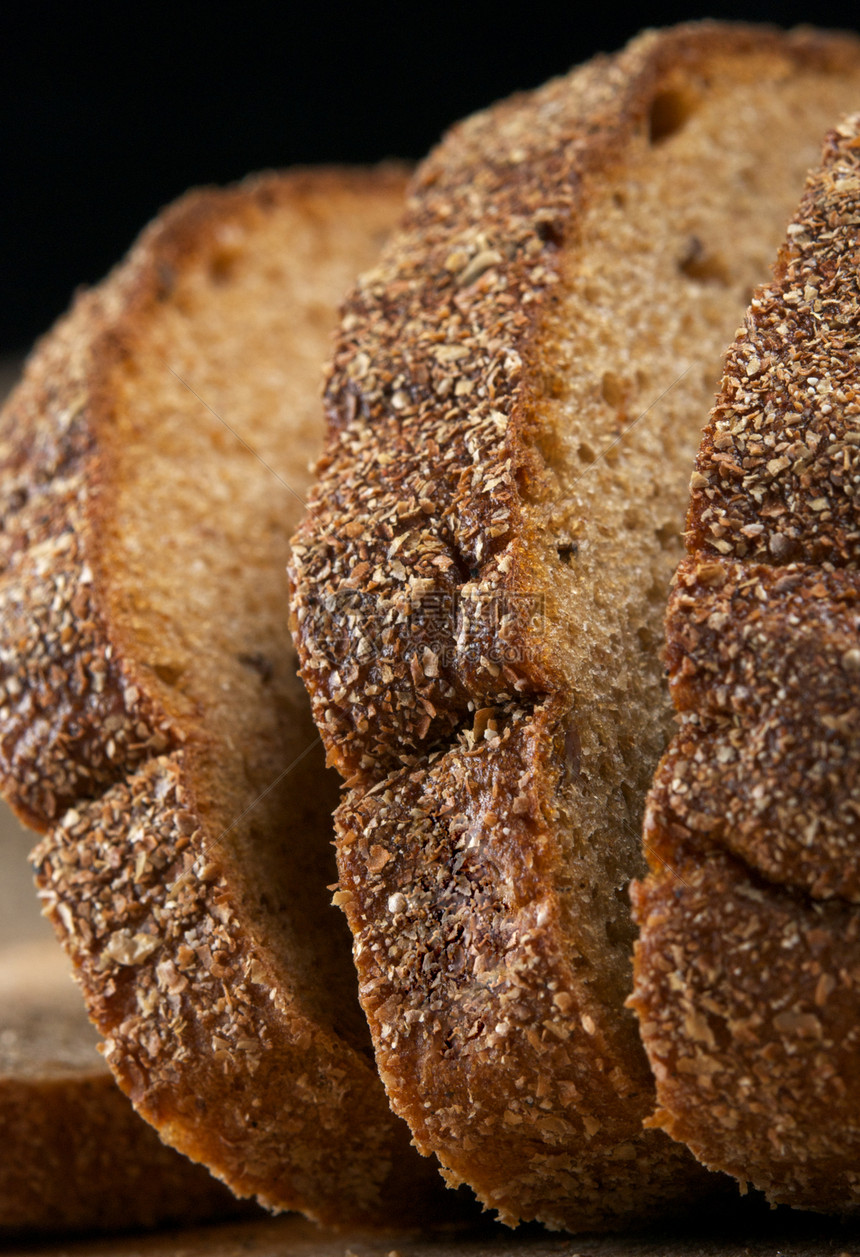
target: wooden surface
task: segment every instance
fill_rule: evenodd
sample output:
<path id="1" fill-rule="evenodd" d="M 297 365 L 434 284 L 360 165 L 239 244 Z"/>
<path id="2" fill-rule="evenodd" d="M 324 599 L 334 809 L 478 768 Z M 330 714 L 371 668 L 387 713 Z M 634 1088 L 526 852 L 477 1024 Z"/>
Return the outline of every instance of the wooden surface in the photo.
<path id="1" fill-rule="evenodd" d="M 664 1229 L 626 1236 L 572 1237 L 524 1229 L 516 1233 L 493 1227 L 480 1235 L 417 1237 L 392 1232 L 384 1235 L 341 1234 L 325 1231 L 295 1216 L 118 1238 L 81 1239 L 53 1245 L 14 1244 L 1 1249 L 7 1255 L 42 1254 L 46 1257 L 217 1257 L 578 1257 L 842 1257 L 860 1257 L 860 1226 L 846 1227 L 806 1215 L 777 1214 L 766 1218 L 757 1214 L 728 1228 L 713 1223 L 692 1229 Z"/>

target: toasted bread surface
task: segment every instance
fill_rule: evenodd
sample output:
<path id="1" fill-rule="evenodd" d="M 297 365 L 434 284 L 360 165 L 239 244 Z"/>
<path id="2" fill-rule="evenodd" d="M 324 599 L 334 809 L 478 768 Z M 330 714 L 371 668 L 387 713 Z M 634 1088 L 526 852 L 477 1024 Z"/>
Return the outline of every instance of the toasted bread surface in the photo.
<path id="1" fill-rule="evenodd" d="M 389 1112 L 357 1004 L 346 931 L 324 888 L 335 876 L 330 847 L 335 781 L 328 775 L 286 634 L 286 540 L 298 517 L 320 431 L 317 389 L 340 295 L 359 268 L 369 265 L 401 207 L 402 171 L 334 171 L 263 177 L 230 190 L 192 193 L 148 229 L 120 268 L 75 306 L 38 348 L 2 420 L 3 785 L 21 816 L 46 832 L 36 854 L 42 898 L 74 962 L 119 1085 L 165 1140 L 207 1166 L 238 1193 L 334 1223 L 390 1221 L 417 1216 L 434 1189 L 434 1170 L 410 1149 L 407 1128 Z"/>
<path id="2" fill-rule="evenodd" d="M 688 554 L 677 574 L 667 624 L 671 687 L 681 726 L 656 775 L 644 827 L 653 870 L 634 896 L 643 934 L 637 948 L 634 1004 L 657 1081 L 657 1124 L 688 1144 L 703 1161 L 761 1187 L 773 1202 L 848 1213 L 860 1209 L 860 989 L 860 893 L 857 801 L 860 788 L 860 579 L 860 515 L 855 498 L 860 473 L 860 283 L 860 115 L 854 114 L 828 136 L 822 166 L 811 176 L 770 282 L 757 291 L 726 363 L 725 376 L 695 465 L 688 527 Z"/>
<path id="3" fill-rule="evenodd" d="M 665 593 L 679 554 L 689 472 L 721 353 L 782 234 L 823 132 L 860 88 L 860 49 L 852 38 L 704 24 L 641 36 L 629 49 L 458 125 L 419 171 L 404 226 L 347 302 L 328 387 L 329 436 L 309 514 L 293 545 L 294 627 L 304 676 L 330 757 L 351 788 L 337 815 L 341 902 L 353 931 L 362 998 L 391 1103 L 410 1122 L 418 1144 L 504 1216 L 574 1228 L 619 1225 L 711 1189 L 699 1168 L 658 1131 L 642 1131 L 654 1103 L 653 1081 L 625 998 L 631 985 L 628 880 L 644 869 L 639 835 L 645 793 L 672 726 L 659 655 Z"/>

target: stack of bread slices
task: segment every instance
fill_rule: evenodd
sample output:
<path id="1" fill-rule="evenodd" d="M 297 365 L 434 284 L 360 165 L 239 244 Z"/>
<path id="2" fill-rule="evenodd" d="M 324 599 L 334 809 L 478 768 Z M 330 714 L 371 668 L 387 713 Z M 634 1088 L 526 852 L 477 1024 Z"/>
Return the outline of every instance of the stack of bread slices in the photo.
<path id="1" fill-rule="evenodd" d="M 775 1200 L 850 1213 L 860 1202 L 849 1137 L 856 1057 L 848 1025 L 856 1015 L 853 973 L 853 692 L 860 653 L 851 579 L 857 519 L 853 499 L 858 127 L 843 122 L 793 224 L 776 273 L 734 351 L 694 478 L 691 550 L 673 594 L 670 666 L 685 725 L 656 780 L 643 844 L 644 801 L 673 726 L 661 652 L 668 585 L 682 555 L 689 478 L 723 359 L 756 284 L 764 283 L 827 131 L 860 100 L 860 45 L 853 37 L 705 23 L 658 32 L 456 126 L 415 174 L 406 206 L 402 171 L 295 173 L 188 198 L 146 231 L 125 262 L 38 346 L 0 424 L 2 787 L 21 817 L 43 833 L 34 855 L 40 896 L 66 948 L 118 1083 L 163 1138 L 244 1195 L 336 1224 L 418 1221 L 445 1212 L 438 1169 L 505 1219 L 579 1230 L 630 1226 L 732 1190 L 731 1177 L 756 1182 Z M 307 466 L 324 439 L 316 385 L 343 296 L 326 385 L 327 434 L 312 489 Z M 651 861 L 652 874 L 636 893 L 641 939 L 633 1004 L 631 883 Z M 821 728 L 808 741 L 803 695 L 817 677 Z M 810 1136 L 802 1077 L 821 1072 Z M 756 981 L 733 980 L 746 948 Z M 287 633 L 287 565 L 298 663 Z M 733 923 L 720 961 L 722 905 Z"/>

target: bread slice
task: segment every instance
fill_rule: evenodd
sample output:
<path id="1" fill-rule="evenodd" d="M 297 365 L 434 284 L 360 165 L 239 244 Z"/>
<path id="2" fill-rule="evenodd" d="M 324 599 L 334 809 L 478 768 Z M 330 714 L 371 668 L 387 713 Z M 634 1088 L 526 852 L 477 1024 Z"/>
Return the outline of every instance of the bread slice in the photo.
<path id="1" fill-rule="evenodd" d="M 3 1131 L 4 1155 L 0 1164 L 0 1235 L 63 1233 L 71 1231 L 116 1230 L 175 1223 L 187 1224 L 249 1211 L 206 1171 L 163 1144 L 156 1133 L 135 1114 L 96 1048 L 97 1036 L 86 1016 L 80 994 L 70 980 L 66 961 L 55 941 L 39 939 L 0 950 L 0 1125 Z"/>
<path id="2" fill-rule="evenodd" d="M 653 1081 L 626 998 L 633 938 L 626 884 L 645 867 L 639 838 L 644 796 L 672 725 L 659 654 L 665 594 L 678 558 L 689 474 L 718 359 L 781 236 L 825 127 L 860 92 L 860 45 L 850 37 L 704 24 L 640 36 L 628 49 L 470 119 L 453 131 L 418 173 L 406 222 L 347 302 L 328 387 L 330 433 L 310 511 L 293 547 L 294 625 L 304 677 L 329 754 L 351 788 L 337 815 L 341 902 L 352 929 L 362 997 L 392 1105 L 409 1121 L 420 1149 L 438 1154 L 451 1182 L 466 1181 L 507 1220 L 538 1218 L 560 1228 L 600 1227 L 640 1219 L 704 1189 L 700 1169 L 659 1131 L 641 1129 L 654 1104 Z"/>
<path id="3" fill-rule="evenodd" d="M 860 468 L 860 299 L 857 264 L 860 242 L 860 113 L 828 136 L 822 167 L 812 175 L 769 284 L 758 290 L 726 362 L 725 375 L 695 468 L 686 558 L 678 571 L 667 620 L 671 686 L 682 725 L 657 773 L 647 812 L 646 837 L 653 871 L 634 896 L 643 935 L 637 949 L 635 1004 L 657 1081 L 657 1123 L 707 1162 L 763 1189 L 771 1201 L 840 1212 L 860 1211 L 860 824 L 857 805 L 860 794 L 860 512 L 855 496 Z"/>
<path id="4" fill-rule="evenodd" d="M 240 1202 L 205 1170 L 163 1144 L 154 1130 L 135 1114 L 96 1048 L 99 1038 L 87 1018 L 81 994 L 71 980 L 68 963 L 49 926 L 41 918 L 26 856 L 34 836 L 18 826 L 9 811 L 0 803 L 0 1124 L 5 1149 L 0 1164 L 0 1238 L 65 1234 L 73 1231 L 116 1230 L 178 1223 L 183 1225 L 256 1212 L 248 1202 Z"/>
<path id="5" fill-rule="evenodd" d="M 348 935 L 324 888 L 334 877 L 329 813 L 336 799 L 286 637 L 286 554 L 321 435 L 317 388 L 340 294 L 360 267 L 369 265 L 401 206 L 402 171 L 335 171 L 263 177 L 231 190 L 191 194 L 148 229 L 123 265 L 100 287 L 84 295 L 38 349 L 4 414 L 1 430 L 2 785 L 21 816 L 46 832 L 36 854 L 42 898 L 71 955 L 116 1079 L 166 1141 L 206 1165 L 238 1193 L 334 1223 L 375 1222 L 419 1214 L 435 1176 L 409 1147 L 408 1130 L 391 1113 L 375 1071 L 349 959 Z"/>

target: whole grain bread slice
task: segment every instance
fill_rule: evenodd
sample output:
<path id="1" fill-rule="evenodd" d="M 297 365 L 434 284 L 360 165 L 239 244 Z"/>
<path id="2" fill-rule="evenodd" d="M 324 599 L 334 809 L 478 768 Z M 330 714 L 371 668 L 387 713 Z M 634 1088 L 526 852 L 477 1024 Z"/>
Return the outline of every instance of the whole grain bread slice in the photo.
<path id="1" fill-rule="evenodd" d="M 318 386 L 340 295 L 359 268 L 369 265 L 400 208 L 404 173 L 332 171 L 265 176 L 229 190 L 192 193 L 158 219 L 104 284 L 82 295 L 35 353 L 0 422 L 0 592 L 3 788 L 21 816 L 46 833 L 35 854 L 42 899 L 71 956 L 118 1083 L 166 1141 L 207 1166 L 237 1193 L 334 1223 L 390 1221 L 418 1215 L 432 1190 L 432 1170 L 410 1149 L 407 1127 L 389 1112 L 356 998 L 346 932 L 324 889 L 334 878 L 329 814 L 336 798 L 286 636 L 286 556 L 319 440 Z"/>
<path id="2" fill-rule="evenodd" d="M 648 806 L 645 831 L 652 871 L 633 897 L 642 931 L 636 954 L 634 1003 L 657 1082 L 656 1124 L 688 1144 L 699 1158 L 763 1189 L 772 1202 L 847 1213 L 860 1211 L 860 685 L 860 313 L 860 114 L 853 115 L 828 136 L 822 165 L 810 178 L 769 283 L 758 289 L 727 359 L 724 379 L 693 472 L 687 556 L 676 574 L 667 623 L 670 682 L 681 725 L 656 775 Z"/>
<path id="3" fill-rule="evenodd" d="M 640 830 L 645 793 L 672 724 L 659 655 L 665 594 L 679 555 L 689 472 L 715 381 L 712 372 L 782 234 L 824 130 L 860 91 L 860 45 L 850 37 L 702 23 L 640 37 L 628 49 L 465 121 L 419 169 L 404 225 L 348 300 L 328 386 L 329 436 L 309 514 L 293 545 L 294 628 L 305 680 L 330 757 L 351 788 L 337 815 L 341 903 L 352 928 L 362 997 L 388 1093 L 424 1152 L 436 1152 L 452 1182 L 466 1181 L 507 1220 L 536 1218 L 571 1229 L 639 1220 L 706 1189 L 699 1168 L 659 1131 L 642 1129 L 654 1103 L 653 1082 L 632 1015 L 626 1008 L 633 937 L 626 884 L 644 868 Z"/>
<path id="4" fill-rule="evenodd" d="M 248 1205 L 240 1202 L 204 1169 L 163 1144 L 154 1130 L 137 1116 L 97 1050 L 97 1034 L 88 1021 L 80 994 L 70 980 L 67 963 L 56 941 L 39 939 L 0 949 L 0 1127 L 3 1131 L 4 1153 L 0 1167 L 0 1237 L 134 1228 L 200 1222 L 250 1211 Z"/>

